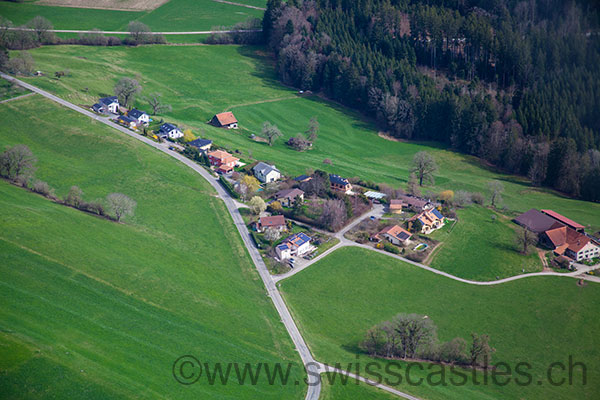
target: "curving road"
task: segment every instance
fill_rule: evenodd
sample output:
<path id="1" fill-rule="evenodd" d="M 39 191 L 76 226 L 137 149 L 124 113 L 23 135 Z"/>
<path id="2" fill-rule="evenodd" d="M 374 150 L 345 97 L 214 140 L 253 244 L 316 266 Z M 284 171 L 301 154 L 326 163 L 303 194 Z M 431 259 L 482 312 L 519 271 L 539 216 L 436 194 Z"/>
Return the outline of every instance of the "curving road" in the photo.
<path id="1" fill-rule="evenodd" d="M 267 293 L 272 300 L 300 356 L 308 374 L 308 388 L 305 400 L 318 400 L 320 394 L 321 386 L 319 375 L 323 365 L 318 363 L 313 357 L 288 310 L 260 254 L 254 245 L 252 239 L 239 211 L 236 202 L 220 184 L 217 179 L 201 166 L 176 152 L 168 150 L 168 145 L 162 145 L 110 121 L 105 117 L 100 116 L 73 104 L 34 86 L 0 72 L 0 77 L 16 83 L 30 90 L 73 110 L 145 143 L 158 150 L 175 158 L 195 171 L 210 183 L 224 202 L 232 218 L 266 288 Z"/>
<path id="2" fill-rule="evenodd" d="M 91 112 L 27 83 L 0 72 L 0 77 L 19 85 L 73 110 L 145 143 L 158 150 L 180 161 L 201 175 L 216 191 L 225 204 L 262 280 L 267 292 L 280 316 L 300 356 L 308 374 L 308 387 L 305 400 L 318 400 L 321 389 L 321 383 L 320 374 L 326 372 L 335 372 L 346 375 L 406 399 L 413 400 L 418 400 L 418 398 L 347 371 L 341 370 L 316 361 L 308 348 L 276 286 L 277 282 L 301 271 L 340 247 L 349 246 L 355 246 L 378 252 L 432 272 L 464 283 L 478 285 L 494 285 L 535 276 L 552 276 L 575 277 L 600 266 L 589 267 L 580 264 L 576 264 L 579 270 L 569 273 L 544 272 L 525 274 L 488 282 L 475 281 L 464 279 L 390 253 L 345 239 L 344 234 L 365 219 L 374 216 L 382 216 L 384 207 L 378 206 L 350 224 L 335 235 L 340 240 L 339 244 L 333 247 L 299 269 L 293 270 L 286 274 L 274 277 L 270 274 L 260 254 L 255 246 L 248 230 L 239 211 L 240 203 L 236 202 L 220 184 L 217 179 L 201 166 L 176 152 L 168 150 L 168 144 L 160 144 L 110 121 L 106 118 Z"/>

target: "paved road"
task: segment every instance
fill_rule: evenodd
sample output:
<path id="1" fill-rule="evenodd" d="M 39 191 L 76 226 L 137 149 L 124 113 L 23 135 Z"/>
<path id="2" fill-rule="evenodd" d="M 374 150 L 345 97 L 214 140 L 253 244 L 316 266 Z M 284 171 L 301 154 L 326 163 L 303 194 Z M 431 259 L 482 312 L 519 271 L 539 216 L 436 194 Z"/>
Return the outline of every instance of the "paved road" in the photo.
<path id="1" fill-rule="evenodd" d="M 173 151 L 168 150 L 168 146 L 162 145 L 112 122 L 105 117 L 97 115 L 25 82 L 16 79 L 0 72 L 1 77 L 14 82 L 30 90 L 56 102 L 66 107 L 100 122 L 149 145 L 156 149 L 177 159 L 198 173 L 210 183 L 224 202 L 258 271 L 267 291 L 275 306 L 307 370 L 309 383 L 306 396 L 306 400 L 318 400 L 320 394 L 321 384 L 318 378 L 321 364 L 317 363 L 310 352 L 286 306 L 261 256 L 255 246 L 235 202 L 225 189 L 219 184 L 217 179 L 202 167 L 191 160 Z"/>
<path id="2" fill-rule="evenodd" d="M 577 278 L 582 278 L 591 281 L 600 282 L 600 279 L 589 279 L 589 276 L 583 274 L 592 270 L 600 269 L 600 265 L 590 267 L 582 264 L 575 263 L 577 270 L 569 273 L 549 272 L 544 272 L 528 273 L 492 281 L 477 281 L 461 278 L 445 272 L 436 269 L 418 262 L 413 261 L 399 255 L 393 254 L 384 250 L 377 249 L 367 244 L 360 244 L 344 237 L 345 234 L 365 219 L 374 216 L 378 218 L 382 216 L 384 211 L 382 205 L 377 205 L 373 210 L 354 221 L 335 235 L 340 241 L 339 243 L 314 259 L 283 274 L 274 276 L 275 283 L 286 279 L 304 270 L 325 257 L 334 251 L 342 247 L 354 246 L 377 252 L 386 256 L 392 257 L 415 266 L 437 274 L 463 283 L 482 286 L 488 286 L 501 284 L 520 279 L 538 276 L 553 276 Z"/>
<path id="3" fill-rule="evenodd" d="M 171 32 L 150 32 L 147 34 L 158 35 L 178 35 L 201 34 L 231 33 L 240 33 L 261 32 L 263 29 L 247 29 L 243 30 L 224 30 L 202 31 L 193 31 Z M 53 29 L 48 32 L 61 33 L 88 33 L 111 34 L 121 34 L 126 35 L 131 32 L 125 31 L 113 31 L 91 30 L 69 30 Z M 17 30 L 34 31 L 33 29 L 17 27 L 12 27 L 8 30 Z"/>

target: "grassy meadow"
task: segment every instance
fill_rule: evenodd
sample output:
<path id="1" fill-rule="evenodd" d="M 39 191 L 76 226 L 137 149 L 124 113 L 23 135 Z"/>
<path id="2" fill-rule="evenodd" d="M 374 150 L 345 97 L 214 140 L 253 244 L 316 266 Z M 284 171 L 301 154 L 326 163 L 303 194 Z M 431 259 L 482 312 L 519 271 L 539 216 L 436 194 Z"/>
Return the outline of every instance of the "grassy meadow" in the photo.
<path id="1" fill-rule="evenodd" d="M 319 361 L 352 370 L 359 363 L 363 372 L 367 363 L 373 360 L 359 350 L 358 345 L 369 328 L 400 313 L 414 313 L 426 315 L 437 325 L 439 339 L 445 341 L 458 336 L 469 341 L 471 332 L 490 334 L 490 345 L 496 349 L 492 362 L 506 361 L 514 371 L 517 362 L 530 363 L 531 384 L 519 387 L 514 380 L 506 386 L 474 384 L 470 377 L 464 386 L 429 385 L 411 386 L 404 379 L 398 389 L 426 399 L 548 399 L 595 399 L 599 390 L 600 351 L 597 345 L 597 332 L 600 326 L 596 310 L 600 295 L 600 285 L 591 283 L 581 288 L 573 278 L 549 277 L 528 278 L 496 286 L 482 287 L 460 283 L 377 253 L 358 248 L 342 248 L 281 284 L 281 291 L 311 350 Z M 570 355 L 587 366 L 587 385 L 581 385 L 581 373 L 575 373 L 573 385 L 553 386 L 545 379 L 548 365 L 556 361 L 567 363 Z M 413 368 L 410 373 L 413 381 L 439 368 L 429 370 L 425 363 L 423 372 Z M 382 372 L 387 360 L 377 360 L 381 364 L 378 370 L 394 384 L 399 378 Z M 407 363 L 400 363 L 403 380 Z M 439 375 L 431 380 L 434 384 L 440 380 Z"/>
<path id="2" fill-rule="evenodd" d="M 129 11 L 66 7 L 42 5 L 31 2 L 22 3 L 0 2 L 0 14 L 11 21 L 16 25 L 22 25 L 39 15 L 44 17 L 51 21 L 55 29 L 78 30 L 87 30 L 96 29 L 112 31 L 126 31 L 129 22 L 135 20 L 145 23 L 155 32 L 199 31 L 210 30 L 214 27 L 221 26 L 230 26 L 251 18 L 262 18 L 263 10 L 216 2 L 211 0 L 171 0 L 157 8 L 149 11 Z M 266 6 L 266 1 L 260 0 L 245 0 L 248 4 L 261 7 Z"/>
<path id="3" fill-rule="evenodd" d="M 0 118 L 4 123 L 0 133 L 0 147 L 27 144 L 38 159 L 36 177 L 49 183 L 63 197 L 74 184 L 82 188 L 86 201 L 101 198 L 112 192 L 123 192 L 137 201 L 136 213 L 121 225 L 53 202 L 25 190 L 0 181 L 0 392 L 9 398 L 287 398 L 303 398 L 304 386 L 269 386 L 264 375 L 256 386 L 235 384 L 210 386 L 205 382 L 187 387 L 176 383 L 172 375 L 172 364 L 180 355 L 193 354 L 203 362 L 293 363 L 291 379 L 302 379 L 305 371 L 224 206 L 207 182 L 182 164 L 136 140 L 35 95 L 0 105 Z"/>
<path id="4" fill-rule="evenodd" d="M 483 281 L 494 280 L 520 274 L 524 273 L 542 271 L 542 263 L 536 252 L 530 249 L 530 255 L 522 255 L 519 251 L 515 242 L 518 226 L 502 215 L 488 208 L 473 205 L 457 211 L 458 220 L 452 229 L 443 228 L 431 234 L 431 238 L 444 242 L 436 250 L 430 263 L 431 267 L 468 279 Z M 493 214 L 497 219 L 492 219 Z"/>
<path id="5" fill-rule="evenodd" d="M 39 86 L 77 104 L 91 105 L 100 96 L 112 93 L 114 85 L 122 76 L 136 77 L 142 85 L 145 93 L 161 92 L 166 102 L 173 106 L 173 111 L 161 117 L 194 129 L 196 133 L 214 140 L 219 144 L 251 154 L 254 158 L 273 162 L 285 173 L 290 175 L 303 173 L 310 168 L 320 168 L 350 177 L 355 176 L 396 186 L 404 186 L 409 175 L 410 163 L 415 152 L 424 150 L 433 153 L 440 168 L 436 175 L 436 186 L 425 189 L 437 190 L 448 189 L 487 193 L 486 184 L 494 178 L 504 183 L 503 205 L 513 212 L 523 212 L 533 207 L 554 209 L 594 230 L 600 229 L 600 204 L 572 200 L 548 189 L 531 187 L 524 178 L 501 174 L 483 165 L 475 158 L 448 151 L 435 144 L 396 142 L 379 137 L 373 123 L 342 107 L 315 96 L 302 96 L 279 83 L 273 69 L 272 60 L 261 47 L 217 46 L 145 46 L 134 48 L 94 48 L 75 46 L 62 46 L 31 50 L 38 68 L 48 73 L 47 77 L 27 78 L 28 82 Z M 311 116 L 316 116 L 320 124 L 320 133 L 313 150 L 301 153 L 289 149 L 284 143 L 286 139 L 304 131 Z M 266 119 L 276 124 L 284 134 L 272 147 L 249 139 L 250 133 L 258 133 Z M 240 131 L 230 131 L 214 128 L 205 124 L 214 114 L 225 110 L 232 110 L 240 122 Z M 71 75 L 56 81 L 52 76 L 54 70 L 70 69 Z M 325 157 L 333 160 L 331 167 L 322 163 Z M 136 106 L 147 108 L 141 100 Z"/>
<path id="6" fill-rule="evenodd" d="M 398 397 L 385 391 L 349 377 L 335 373 L 326 373 L 322 375 L 322 386 L 320 400 L 346 400 L 350 399 L 371 400 L 387 400 L 398 399 Z"/>

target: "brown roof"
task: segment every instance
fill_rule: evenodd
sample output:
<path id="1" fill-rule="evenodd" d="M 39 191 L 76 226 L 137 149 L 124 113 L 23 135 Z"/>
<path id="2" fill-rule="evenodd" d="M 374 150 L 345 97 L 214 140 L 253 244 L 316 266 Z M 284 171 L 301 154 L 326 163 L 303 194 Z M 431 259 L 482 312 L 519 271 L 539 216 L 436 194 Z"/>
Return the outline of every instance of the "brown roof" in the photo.
<path id="1" fill-rule="evenodd" d="M 404 202 L 401 200 L 397 199 L 393 199 L 391 200 L 390 201 L 390 209 L 402 209 L 403 206 L 405 206 Z"/>
<path id="2" fill-rule="evenodd" d="M 429 201 L 415 197 L 404 195 L 400 196 L 400 200 L 404 202 L 407 206 L 411 207 L 422 208 L 426 206 L 429 202 Z"/>
<path id="3" fill-rule="evenodd" d="M 556 228 L 564 225 L 549 216 L 535 209 L 531 209 L 526 212 L 520 215 L 514 219 L 515 222 L 533 232 L 538 233 L 544 232 L 550 229 Z"/>
<path id="4" fill-rule="evenodd" d="M 232 156 L 231 154 L 225 151 L 220 150 L 216 150 L 211 152 L 210 153 L 209 151 L 208 156 L 213 157 L 219 159 L 224 159 Z"/>
<path id="5" fill-rule="evenodd" d="M 275 193 L 274 198 L 278 199 L 285 198 L 294 199 L 298 196 L 304 195 L 304 191 L 301 190 L 296 188 L 291 188 L 293 189 L 287 189 L 279 191 Z"/>
<path id="6" fill-rule="evenodd" d="M 558 254 L 563 254 L 566 249 L 568 249 L 576 253 L 578 252 L 590 242 L 590 238 L 581 233 L 574 230 L 569 227 L 563 226 L 558 228 L 548 229 L 545 233 L 548 237 L 555 247 L 554 251 Z"/>
<path id="7" fill-rule="evenodd" d="M 278 215 L 274 216 L 262 217 L 259 219 L 259 223 L 263 228 L 286 225 L 285 224 L 285 219 L 283 215 Z"/>
<path id="8" fill-rule="evenodd" d="M 393 225 L 385 228 L 376 235 L 377 236 L 385 234 L 387 234 L 394 237 L 399 240 L 402 241 L 409 239 L 411 235 L 408 231 L 397 225 Z"/>
<path id="9" fill-rule="evenodd" d="M 565 243 L 566 243 L 567 233 L 567 227 L 565 226 L 561 226 L 563 227 L 560 227 L 548 230 L 545 233 L 555 247 L 558 247 Z"/>
<path id="10" fill-rule="evenodd" d="M 215 114 L 217 119 L 221 125 L 227 125 L 231 124 L 236 123 L 238 122 L 232 112 L 222 112 L 224 113 Z"/>

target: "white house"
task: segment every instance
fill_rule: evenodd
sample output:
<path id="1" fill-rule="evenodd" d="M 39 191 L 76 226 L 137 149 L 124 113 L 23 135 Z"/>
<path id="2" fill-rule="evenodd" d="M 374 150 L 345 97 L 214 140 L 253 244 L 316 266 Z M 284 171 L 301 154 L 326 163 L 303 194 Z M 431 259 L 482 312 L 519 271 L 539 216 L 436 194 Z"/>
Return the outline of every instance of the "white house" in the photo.
<path id="1" fill-rule="evenodd" d="M 166 138 L 175 139 L 180 138 L 184 136 L 182 131 L 175 125 L 168 123 L 164 123 L 164 124 L 160 126 L 158 134 L 159 137 L 166 139 Z"/>
<path id="2" fill-rule="evenodd" d="M 276 247 L 276 253 L 280 260 L 288 259 L 293 256 L 301 256 L 307 253 L 313 248 L 310 243 L 311 239 L 312 238 L 301 232 L 290 236 L 284 240 L 281 244 Z"/>
<path id="3" fill-rule="evenodd" d="M 128 116 L 135 119 L 137 121 L 138 125 L 148 125 L 150 120 L 149 115 L 146 113 L 142 111 L 136 109 L 132 109 L 128 112 Z"/>
<path id="4" fill-rule="evenodd" d="M 119 110 L 119 102 L 117 96 L 109 96 L 111 97 L 100 98 L 98 102 L 92 106 L 93 110 L 99 113 L 104 113 L 109 112 L 114 114 L 118 114 Z"/>
<path id="5" fill-rule="evenodd" d="M 117 119 L 118 123 L 127 127 L 131 129 L 137 129 L 138 125 L 137 120 L 128 116 L 122 115 L 120 115 Z"/>
<path id="6" fill-rule="evenodd" d="M 268 183 L 273 182 L 281 178 L 281 173 L 274 165 L 270 165 L 263 162 L 258 162 L 253 169 L 255 177 L 262 183 Z"/>

